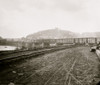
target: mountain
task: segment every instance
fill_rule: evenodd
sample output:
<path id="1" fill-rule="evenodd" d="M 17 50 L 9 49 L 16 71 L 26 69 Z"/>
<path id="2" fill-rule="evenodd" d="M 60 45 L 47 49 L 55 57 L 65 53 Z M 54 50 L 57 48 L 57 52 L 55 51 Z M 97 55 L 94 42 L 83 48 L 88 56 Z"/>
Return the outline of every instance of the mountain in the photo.
<path id="1" fill-rule="evenodd" d="M 73 38 L 77 37 L 77 34 L 69 31 L 61 30 L 57 28 L 55 29 L 51 29 L 43 31 L 38 32 L 33 34 L 28 35 L 26 38 L 31 40 L 36 39 L 55 39 L 68 38 Z"/>
<path id="2" fill-rule="evenodd" d="M 86 33 L 82 33 L 81 36 L 82 37 L 100 37 L 100 32 L 84 32 Z"/>

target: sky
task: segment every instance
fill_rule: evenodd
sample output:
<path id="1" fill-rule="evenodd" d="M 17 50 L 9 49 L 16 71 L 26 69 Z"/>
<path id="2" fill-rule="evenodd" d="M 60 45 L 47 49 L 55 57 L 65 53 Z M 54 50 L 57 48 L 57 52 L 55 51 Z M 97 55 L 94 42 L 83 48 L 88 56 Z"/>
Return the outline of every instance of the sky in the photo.
<path id="1" fill-rule="evenodd" d="M 68 30 L 73 32 L 77 32 L 81 33 L 86 32 L 96 32 L 100 31 L 100 0 L 0 0 L 0 36 L 2 36 L 4 38 L 18 38 L 27 36 L 28 34 L 32 34 L 37 32 L 40 31 L 49 29 L 53 29 L 57 27 L 58 28 L 64 30 Z"/>

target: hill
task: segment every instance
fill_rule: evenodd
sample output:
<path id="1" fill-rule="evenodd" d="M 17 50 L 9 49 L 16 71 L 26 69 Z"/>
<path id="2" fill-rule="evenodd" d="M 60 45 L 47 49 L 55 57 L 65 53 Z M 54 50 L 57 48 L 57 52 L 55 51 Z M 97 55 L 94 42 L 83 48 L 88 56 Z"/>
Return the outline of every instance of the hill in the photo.
<path id="1" fill-rule="evenodd" d="M 100 32 L 84 32 L 86 33 L 82 33 L 81 36 L 82 37 L 100 37 Z"/>
<path id="2" fill-rule="evenodd" d="M 25 38 L 30 39 L 55 39 L 68 38 L 73 38 L 77 37 L 77 34 L 69 31 L 62 30 L 55 28 L 57 29 L 51 29 L 43 31 L 42 31 L 32 34 L 29 35 Z"/>

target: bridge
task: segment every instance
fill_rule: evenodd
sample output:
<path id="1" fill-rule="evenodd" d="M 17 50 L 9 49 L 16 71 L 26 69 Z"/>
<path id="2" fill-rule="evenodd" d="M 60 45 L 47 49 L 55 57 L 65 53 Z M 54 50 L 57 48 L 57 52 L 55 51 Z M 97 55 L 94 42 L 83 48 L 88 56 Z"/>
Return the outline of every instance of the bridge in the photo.
<path id="1" fill-rule="evenodd" d="M 20 46 L 28 48 L 37 48 L 41 47 L 41 48 L 45 47 L 49 47 L 62 45 L 75 44 L 84 44 L 82 45 L 91 44 L 96 44 L 100 42 L 100 38 L 95 38 L 91 37 L 93 38 L 71 38 L 57 39 L 41 39 L 33 40 L 29 40 L 25 41 L 17 42 L 17 45 Z"/>

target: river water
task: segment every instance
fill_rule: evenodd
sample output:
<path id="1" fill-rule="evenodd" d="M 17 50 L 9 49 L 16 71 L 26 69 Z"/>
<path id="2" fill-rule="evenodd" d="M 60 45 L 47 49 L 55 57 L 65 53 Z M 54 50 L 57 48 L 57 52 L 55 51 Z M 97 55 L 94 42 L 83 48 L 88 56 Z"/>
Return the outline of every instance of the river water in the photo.
<path id="1" fill-rule="evenodd" d="M 10 50 L 14 50 L 18 47 L 12 46 L 8 46 L 0 45 L 0 51 L 5 51 Z"/>

